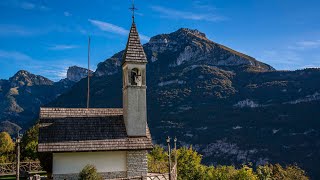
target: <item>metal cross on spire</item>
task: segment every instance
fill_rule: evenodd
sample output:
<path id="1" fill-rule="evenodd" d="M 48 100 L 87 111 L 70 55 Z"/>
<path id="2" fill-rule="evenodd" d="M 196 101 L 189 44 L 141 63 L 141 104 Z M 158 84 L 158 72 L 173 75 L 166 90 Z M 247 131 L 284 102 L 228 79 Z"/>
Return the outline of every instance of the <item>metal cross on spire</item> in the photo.
<path id="1" fill-rule="evenodd" d="M 135 9 L 134 0 L 132 0 L 132 6 L 133 7 L 129 8 L 132 12 L 132 18 L 134 23 L 135 13 L 134 15 L 135 10 L 139 10 L 136 8 Z"/>

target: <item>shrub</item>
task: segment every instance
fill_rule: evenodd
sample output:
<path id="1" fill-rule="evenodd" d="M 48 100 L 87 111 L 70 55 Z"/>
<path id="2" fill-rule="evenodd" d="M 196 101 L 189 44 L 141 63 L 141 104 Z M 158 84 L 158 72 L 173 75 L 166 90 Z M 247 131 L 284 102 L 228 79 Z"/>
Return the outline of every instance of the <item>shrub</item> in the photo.
<path id="1" fill-rule="evenodd" d="M 98 173 L 96 167 L 92 165 L 86 165 L 82 170 L 79 175 L 79 180 L 101 180 L 103 179 L 101 175 L 99 174 Z"/>

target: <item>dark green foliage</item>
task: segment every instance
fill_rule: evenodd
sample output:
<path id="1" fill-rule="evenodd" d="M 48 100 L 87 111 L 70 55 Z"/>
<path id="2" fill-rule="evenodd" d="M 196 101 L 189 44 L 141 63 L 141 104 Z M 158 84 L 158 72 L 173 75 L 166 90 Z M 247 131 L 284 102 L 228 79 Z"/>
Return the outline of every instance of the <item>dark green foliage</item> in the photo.
<path id="1" fill-rule="evenodd" d="M 38 142 L 39 129 L 39 125 L 37 124 L 36 124 L 27 131 L 22 138 L 21 145 L 21 151 L 22 159 L 27 160 L 37 160 L 38 158 L 37 148 Z"/>
<path id="2" fill-rule="evenodd" d="M 195 179 L 193 180 L 201 179 L 202 174 L 201 171 L 202 166 L 201 164 L 202 156 L 192 149 L 192 147 L 189 148 L 183 147 L 179 149 L 177 153 L 178 157 L 178 178 L 179 180 L 190 179 L 190 180 Z"/>
<path id="3" fill-rule="evenodd" d="M 244 165 L 238 169 L 233 166 L 225 166 L 220 165 L 215 167 L 213 166 L 206 166 L 201 163 L 202 156 L 190 147 L 191 148 L 183 147 L 177 150 L 178 158 L 178 179 L 181 180 L 187 179 L 190 180 L 235 180 L 309 180 L 304 171 L 295 165 L 290 165 L 285 167 L 285 168 L 278 164 L 273 165 L 269 164 L 262 166 L 258 166 L 255 171 L 254 168 L 250 166 Z M 161 162 L 168 163 L 165 159 L 159 158 L 157 157 L 166 157 L 167 155 L 163 148 L 156 146 L 155 149 L 150 152 L 148 156 L 149 170 L 150 172 L 154 172 L 152 168 L 156 165 L 157 161 L 151 161 L 149 160 L 162 159 Z M 168 172 L 167 168 L 164 172 Z"/>
<path id="4" fill-rule="evenodd" d="M 97 173 L 97 170 L 95 166 L 91 165 L 86 165 L 83 169 L 79 174 L 79 180 L 101 180 L 103 179 L 102 176 Z"/>

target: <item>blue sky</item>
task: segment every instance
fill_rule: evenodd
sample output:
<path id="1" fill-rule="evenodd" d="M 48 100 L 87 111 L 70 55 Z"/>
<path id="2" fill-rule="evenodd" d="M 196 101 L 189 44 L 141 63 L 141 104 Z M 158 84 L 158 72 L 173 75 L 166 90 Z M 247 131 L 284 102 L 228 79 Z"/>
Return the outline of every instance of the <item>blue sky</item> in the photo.
<path id="1" fill-rule="evenodd" d="M 136 0 L 135 4 L 139 10 L 136 14 L 136 21 L 143 43 L 147 42 L 150 37 L 162 33 L 170 33 L 182 27 L 197 29 L 205 33 L 209 39 L 254 57 L 280 70 L 293 70 L 308 67 L 320 67 L 320 1 L 316 0 L 220 0 Z M 91 49 L 92 69 L 96 68 L 97 64 L 121 50 L 125 48 L 128 30 L 131 24 L 131 13 L 128 9 L 131 4 L 131 0 L 4 0 L 0 0 L 0 79 L 7 79 L 20 69 L 27 70 L 35 74 L 39 74 L 56 81 L 65 77 L 67 68 L 72 65 L 86 66 L 87 56 L 87 36 L 91 35 Z"/>

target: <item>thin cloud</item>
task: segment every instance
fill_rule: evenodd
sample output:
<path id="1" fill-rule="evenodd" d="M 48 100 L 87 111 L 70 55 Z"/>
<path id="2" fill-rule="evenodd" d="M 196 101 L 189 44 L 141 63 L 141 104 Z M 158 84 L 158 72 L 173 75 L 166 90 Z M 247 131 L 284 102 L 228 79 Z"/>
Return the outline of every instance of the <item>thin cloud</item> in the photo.
<path id="1" fill-rule="evenodd" d="M 225 17 L 210 13 L 196 13 L 184 11 L 177 10 L 164 7 L 160 6 L 151 6 L 151 9 L 163 15 L 161 16 L 165 18 L 176 19 L 194 20 L 197 21 L 205 21 L 214 22 L 223 21 L 227 19 L 226 17 Z"/>
<path id="2" fill-rule="evenodd" d="M 197 8 L 198 9 L 209 11 L 215 11 L 218 9 L 215 7 L 210 5 L 206 2 L 201 1 L 197 0 L 197 1 L 192 2 L 193 7 Z"/>
<path id="3" fill-rule="evenodd" d="M 0 59 L 1 57 L 0 61 L 2 59 L 8 59 L 21 61 L 19 60 L 31 60 L 33 59 L 29 56 L 23 53 L 15 51 L 8 51 L 0 50 Z"/>
<path id="4" fill-rule="evenodd" d="M 38 32 L 36 30 L 32 30 L 28 28 L 20 26 L 14 25 L 9 25 L 3 24 L 1 25 L 0 26 L 0 36 L 9 36 L 13 35 L 24 36 L 28 36 L 33 35 Z"/>
<path id="5" fill-rule="evenodd" d="M 91 24 L 96 26 L 103 31 L 110 32 L 122 35 L 126 35 L 128 34 L 128 30 L 125 29 L 121 27 L 117 26 L 116 25 L 105 22 L 102 21 L 89 19 L 89 21 Z"/>
<path id="6" fill-rule="evenodd" d="M 51 50 L 66 50 L 78 48 L 78 46 L 76 45 L 67 45 L 62 44 L 58 45 L 54 45 L 49 47 L 48 49 Z"/>
<path id="7" fill-rule="evenodd" d="M 305 41 L 300 41 L 293 45 L 294 46 L 289 46 L 288 49 L 297 50 L 304 50 L 313 49 L 320 48 L 320 40 L 303 40 Z"/>
<path id="8" fill-rule="evenodd" d="M 301 41 L 297 43 L 300 47 L 309 48 L 316 48 L 320 47 L 320 40 L 315 40 L 317 41 Z"/>
<path id="9" fill-rule="evenodd" d="M 97 27 L 101 30 L 107 32 L 118 34 L 124 36 L 128 35 L 129 34 L 129 30 L 126 30 L 125 28 L 109 23 L 97 20 L 89 19 L 88 21 L 93 25 Z M 141 40 L 145 41 L 149 41 L 150 37 L 140 34 L 140 36 Z"/>
<path id="10" fill-rule="evenodd" d="M 4 37 L 13 36 L 33 36 L 42 35 L 54 32 L 57 33 L 69 33 L 77 31 L 75 30 L 76 29 L 69 26 L 65 26 L 57 24 L 53 24 L 49 26 L 41 27 L 43 26 L 37 27 L 28 27 L 11 24 L 0 24 L 0 36 L 6 36 Z"/>
<path id="11" fill-rule="evenodd" d="M 27 1 L 15 0 L 11 0 L 9 1 L 4 1 L 0 2 L 0 5 L 3 6 L 11 8 L 15 8 L 27 10 L 34 10 L 47 11 L 51 9 L 47 7 L 47 6 L 42 3 L 41 4 L 28 2 Z"/>
<path id="12" fill-rule="evenodd" d="M 257 58 L 260 59 L 264 60 L 264 62 L 268 63 L 275 67 L 276 69 L 283 70 L 293 70 L 298 69 L 303 66 L 303 60 L 301 56 L 297 53 L 293 51 L 287 50 L 280 50 L 282 51 L 276 50 L 267 50 L 263 52 L 262 52 L 260 57 Z"/>
<path id="13" fill-rule="evenodd" d="M 69 12 L 67 11 L 66 11 L 64 12 L 64 16 L 69 17 L 73 15 Z"/>

